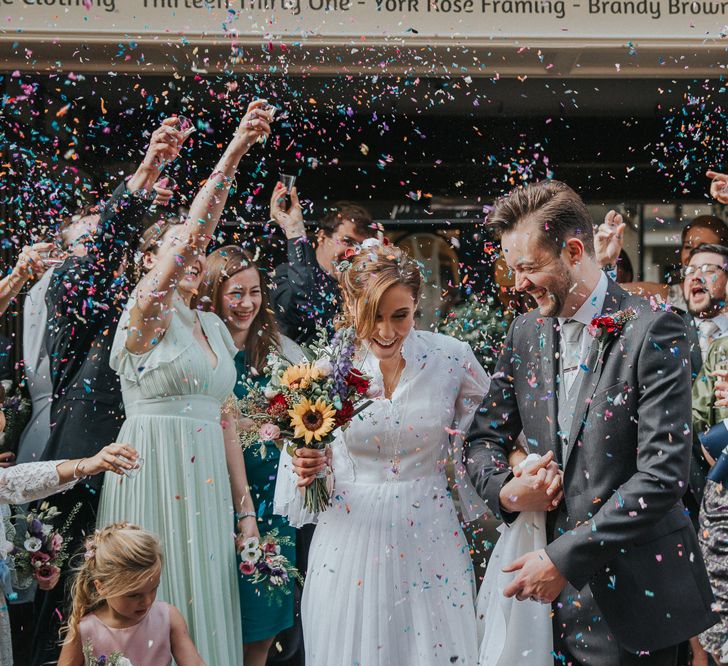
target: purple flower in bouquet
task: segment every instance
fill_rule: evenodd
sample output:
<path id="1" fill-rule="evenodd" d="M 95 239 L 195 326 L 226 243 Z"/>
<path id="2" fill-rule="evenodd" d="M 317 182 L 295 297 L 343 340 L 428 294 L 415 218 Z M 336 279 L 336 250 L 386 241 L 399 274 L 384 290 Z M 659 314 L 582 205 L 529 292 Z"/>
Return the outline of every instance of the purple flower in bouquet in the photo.
<path id="1" fill-rule="evenodd" d="M 35 517 L 31 522 L 29 526 L 28 531 L 32 536 L 39 538 L 43 538 L 43 523 Z"/>
<path id="2" fill-rule="evenodd" d="M 331 360 L 332 364 L 332 376 L 336 393 L 342 400 L 347 397 L 349 390 L 347 379 L 353 366 L 353 356 L 355 350 L 353 336 L 351 330 L 346 328 L 342 328 L 335 334 L 331 345 L 333 352 Z"/>

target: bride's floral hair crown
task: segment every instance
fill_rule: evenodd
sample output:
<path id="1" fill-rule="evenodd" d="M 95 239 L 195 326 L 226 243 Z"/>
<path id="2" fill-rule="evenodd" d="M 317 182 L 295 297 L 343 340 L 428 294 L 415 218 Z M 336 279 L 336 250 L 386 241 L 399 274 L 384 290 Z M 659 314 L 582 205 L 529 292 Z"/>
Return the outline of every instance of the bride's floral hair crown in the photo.
<path id="1" fill-rule="evenodd" d="M 356 249 L 348 250 L 340 269 L 339 280 L 344 298 L 343 312 L 337 323 L 338 327 L 347 326 L 353 327 L 359 340 L 368 339 L 372 335 L 380 300 L 388 288 L 398 285 L 402 285 L 410 289 L 415 305 L 419 300 L 422 283 L 422 275 L 419 264 L 402 249 L 391 244 L 381 233 L 378 237 L 364 240 Z"/>

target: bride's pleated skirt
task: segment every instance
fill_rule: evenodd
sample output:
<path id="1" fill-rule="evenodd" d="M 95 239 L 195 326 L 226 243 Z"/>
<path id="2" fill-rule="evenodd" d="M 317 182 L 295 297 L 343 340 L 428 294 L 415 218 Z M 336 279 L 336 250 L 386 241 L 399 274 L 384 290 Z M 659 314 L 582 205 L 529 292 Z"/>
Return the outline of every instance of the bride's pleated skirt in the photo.
<path id="1" fill-rule="evenodd" d="M 475 585 L 469 546 L 458 520 L 454 504 L 446 488 L 444 477 L 437 476 L 411 481 L 396 481 L 370 484 L 337 482 L 332 506 L 320 515 L 310 551 L 308 573 L 304 589 L 302 614 L 307 661 L 318 666 L 433 666 L 443 664 L 477 664 L 478 646 L 474 605 Z"/>

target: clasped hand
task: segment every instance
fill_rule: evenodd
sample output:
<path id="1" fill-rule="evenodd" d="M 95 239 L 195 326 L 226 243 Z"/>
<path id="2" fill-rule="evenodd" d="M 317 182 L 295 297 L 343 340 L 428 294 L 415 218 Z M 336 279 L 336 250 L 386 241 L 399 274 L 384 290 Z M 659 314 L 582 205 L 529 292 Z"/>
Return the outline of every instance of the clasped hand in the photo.
<path id="1" fill-rule="evenodd" d="M 506 511 L 511 512 L 532 511 L 537 512 L 553 510 L 558 506 L 563 497 L 562 473 L 555 461 L 553 452 L 549 451 L 537 461 L 523 468 L 519 466 L 515 467 L 513 471 L 514 476 L 501 488 L 499 499 L 502 508 Z"/>

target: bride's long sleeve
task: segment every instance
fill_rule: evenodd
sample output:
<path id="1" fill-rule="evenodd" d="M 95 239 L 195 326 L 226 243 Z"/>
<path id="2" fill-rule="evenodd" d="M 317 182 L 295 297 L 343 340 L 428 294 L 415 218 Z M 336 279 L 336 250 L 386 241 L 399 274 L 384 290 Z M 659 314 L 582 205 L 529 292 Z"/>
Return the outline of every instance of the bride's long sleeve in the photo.
<path id="1" fill-rule="evenodd" d="M 306 524 L 316 524 L 318 515 L 305 509 L 303 494 L 296 484 L 298 477 L 293 469 L 291 457 L 284 446 L 281 451 L 275 487 L 273 513 L 286 517 L 291 526 L 298 528 Z"/>
<path id="2" fill-rule="evenodd" d="M 61 485 L 57 471 L 57 467 L 62 461 L 45 461 L 20 464 L 9 468 L 0 469 L 0 503 L 21 504 L 40 499 L 68 489 L 76 484 L 77 480 Z"/>
<path id="3" fill-rule="evenodd" d="M 471 483 L 464 464 L 463 442 L 476 413 L 489 389 L 490 378 L 475 356 L 470 346 L 466 343 L 461 343 L 460 361 L 463 372 L 460 388 L 456 401 L 450 441 L 452 458 L 456 476 L 456 484 L 463 518 L 467 523 L 476 519 L 487 512 L 487 506 Z"/>

